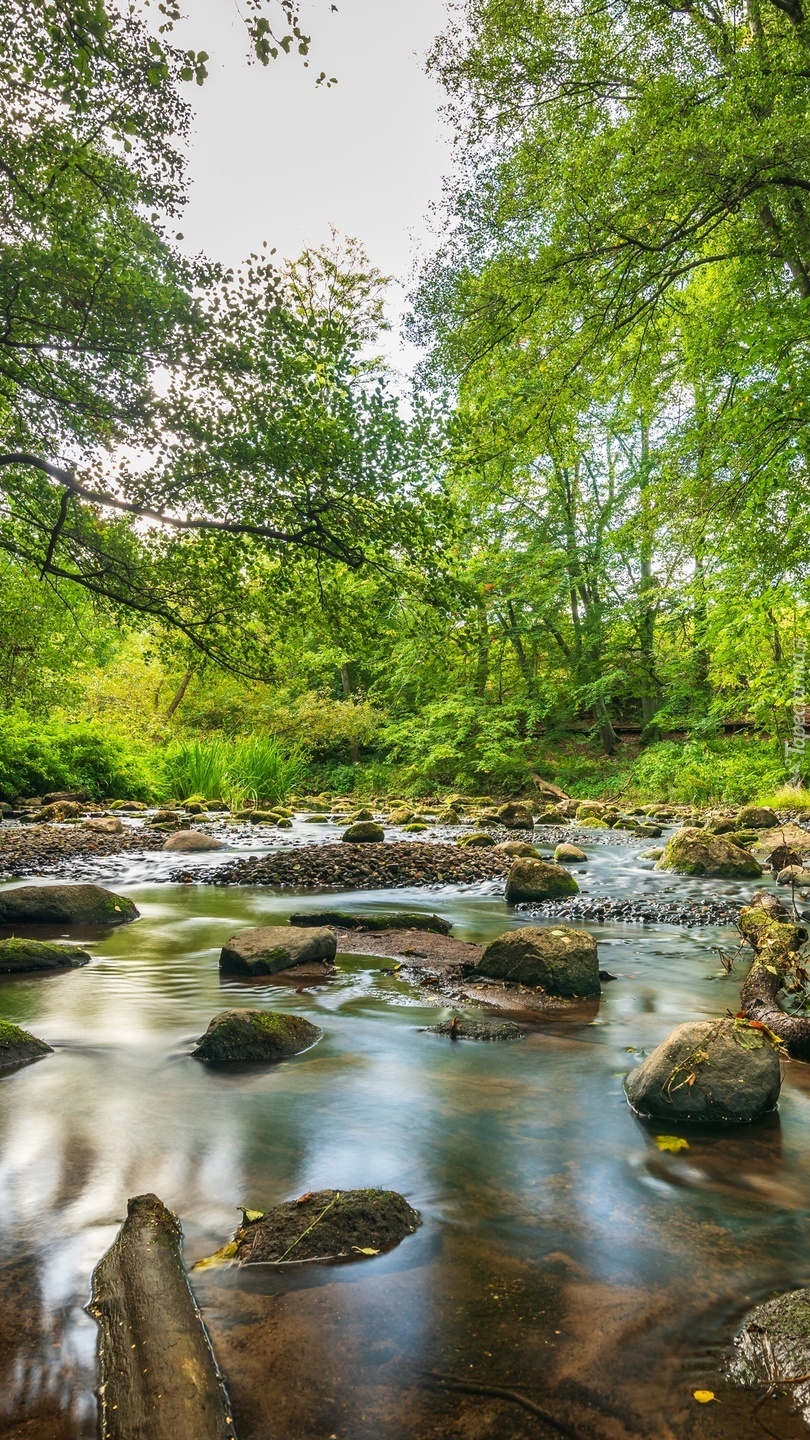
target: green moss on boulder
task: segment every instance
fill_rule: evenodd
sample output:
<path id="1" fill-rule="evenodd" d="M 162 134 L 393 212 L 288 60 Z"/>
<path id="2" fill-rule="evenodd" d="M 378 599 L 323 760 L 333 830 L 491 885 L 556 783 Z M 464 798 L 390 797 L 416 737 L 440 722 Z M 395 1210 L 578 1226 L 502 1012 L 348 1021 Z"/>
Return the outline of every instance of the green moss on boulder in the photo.
<path id="1" fill-rule="evenodd" d="M 321 1030 L 302 1017 L 292 1014 L 245 1009 L 232 1009 L 221 1012 L 212 1019 L 205 1034 L 191 1053 L 196 1058 L 214 1064 L 246 1062 L 276 1062 L 295 1055 L 312 1046 L 321 1036 Z"/>
<path id="2" fill-rule="evenodd" d="M 494 846 L 496 842 L 493 836 L 484 831 L 475 831 L 467 835 L 459 837 L 456 843 L 461 848 L 477 848 Z"/>
<path id="3" fill-rule="evenodd" d="M 26 885 L 0 892 L 0 924 L 121 924 L 137 919 L 139 913 L 132 901 L 95 884 L 59 884 L 55 885 Z"/>
<path id="4" fill-rule="evenodd" d="M 0 1070 L 5 1068 L 40 1058 L 53 1052 L 51 1047 L 34 1035 L 12 1023 L 0 1019 Z"/>
<path id="5" fill-rule="evenodd" d="M 692 1022 L 679 1025 L 626 1079 L 624 1087 L 630 1105 L 639 1115 L 653 1119 L 731 1124 L 747 1123 L 776 1108 L 781 1084 L 780 1057 L 763 1032 L 743 1022 L 726 1019 Z"/>
<path id="6" fill-rule="evenodd" d="M 726 836 L 712 835 L 705 830 L 692 827 L 687 827 L 676 832 L 668 842 L 657 867 L 661 870 L 696 876 L 740 878 L 756 877 L 762 874 L 761 867 L 751 854 L 733 843 Z"/>
<path id="7" fill-rule="evenodd" d="M 541 860 L 519 858 L 511 865 L 506 884 L 505 897 L 508 902 L 514 903 L 557 898 L 578 893 L 580 888 L 573 876 L 562 866 Z"/>
<path id="8" fill-rule="evenodd" d="M 496 979 L 509 980 L 530 988 L 541 988 L 550 995 L 564 997 L 599 995 L 601 991 L 596 941 L 588 932 L 564 926 L 546 927 L 526 926 L 503 934 L 488 945 L 476 967 L 479 974 Z"/>
<path id="9" fill-rule="evenodd" d="M 370 843 L 379 843 L 384 841 L 384 830 L 382 826 L 372 821 L 364 821 L 351 824 L 341 837 L 342 841 L 353 844 Z"/>
<path id="10" fill-rule="evenodd" d="M 92 959 L 88 952 L 69 945 L 19 937 L 0 940 L 0 974 L 8 974 L 76 968 L 86 965 Z"/>

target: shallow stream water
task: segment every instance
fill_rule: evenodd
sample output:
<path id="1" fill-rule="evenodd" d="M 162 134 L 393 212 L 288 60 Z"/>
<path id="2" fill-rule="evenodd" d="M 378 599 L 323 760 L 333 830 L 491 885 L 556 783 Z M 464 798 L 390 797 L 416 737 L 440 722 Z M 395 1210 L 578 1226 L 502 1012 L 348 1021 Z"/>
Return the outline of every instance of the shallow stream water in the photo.
<path id="1" fill-rule="evenodd" d="M 218 948 L 238 927 L 284 921 L 295 910 L 324 907 L 324 894 L 167 884 L 153 858 L 108 866 L 118 889 L 134 898 L 143 918 L 114 932 L 71 932 L 89 945 L 93 963 L 76 972 L 0 979 L 0 1013 L 54 1045 L 56 1054 L 0 1079 L 0 1435 L 18 1440 L 95 1436 L 95 1324 L 85 1313 L 92 1267 L 112 1242 L 131 1195 L 154 1190 L 181 1218 L 188 1264 L 222 1246 L 236 1227 L 239 1204 L 262 1209 L 311 1189 L 380 1186 L 400 1190 L 422 1214 L 422 1228 L 388 1256 L 338 1267 L 197 1271 L 191 1280 L 229 1389 L 240 1440 L 493 1440 L 563 1433 L 497 1388 L 518 1394 L 584 1440 L 744 1440 L 769 1434 L 790 1440 L 807 1433 L 784 1393 L 769 1398 L 737 1390 L 722 1375 L 731 1340 L 744 1311 L 775 1292 L 810 1283 L 810 1067 L 789 1063 L 777 1116 L 737 1131 L 688 1132 L 688 1151 L 663 1153 L 623 1100 L 622 1076 L 679 1022 L 737 1010 L 740 977 L 725 976 L 715 946 L 735 948 L 733 931 L 593 924 L 602 966 L 616 976 L 587 1015 L 530 1024 L 525 1041 L 501 1045 L 458 1044 L 420 1030 L 451 1013 L 372 957 L 341 957 L 336 980 L 298 993 L 290 984 L 219 979 Z M 187 1053 L 215 1012 L 241 1003 L 296 1011 L 321 1025 L 324 1037 L 311 1051 L 270 1070 L 213 1073 Z M 340 909 L 428 909 L 452 919 L 457 938 L 483 941 L 525 920 L 486 885 L 340 894 Z M 642 845 L 601 843 L 580 880 L 593 893 L 748 894 L 755 886 L 660 876 L 636 856 Z M 694 1389 L 712 1389 L 718 1400 L 702 1407 L 692 1398 Z"/>

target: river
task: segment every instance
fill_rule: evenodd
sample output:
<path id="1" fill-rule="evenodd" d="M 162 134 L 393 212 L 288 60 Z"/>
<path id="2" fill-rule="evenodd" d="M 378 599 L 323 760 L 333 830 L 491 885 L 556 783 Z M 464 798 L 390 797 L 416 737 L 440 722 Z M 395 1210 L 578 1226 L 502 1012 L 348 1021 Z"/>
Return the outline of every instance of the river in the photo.
<path id="1" fill-rule="evenodd" d="M 779 1291 L 810 1283 L 810 1067 L 788 1063 L 778 1114 L 739 1130 L 678 1131 L 690 1144 L 678 1154 L 662 1150 L 623 1100 L 622 1076 L 678 1022 L 737 1010 L 740 976 L 725 975 L 715 947 L 736 948 L 733 931 L 615 924 L 588 925 L 599 941 L 600 966 L 614 974 L 591 1018 L 530 1024 L 526 1040 L 505 1044 L 456 1043 L 421 1030 L 451 1013 L 394 973 L 390 961 L 344 955 L 336 979 L 298 994 L 289 984 L 219 978 L 218 948 L 238 927 L 284 921 L 293 910 L 324 907 L 324 895 L 166 883 L 159 868 L 169 857 L 98 863 L 95 876 L 135 900 L 142 918 L 112 932 L 71 932 L 89 941 L 93 962 L 78 972 L 0 979 L 0 1014 L 42 1036 L 57 1053 L 0 1079 L 0 1433 L 15 1440 L 83 1440 L 96 1434 L 95 1324 L 85 1312 L 93 1266 L 111 1243 L 131 1195 L 154 1190 L 181 1218 L 187 1264 L 216 1250 L 234 1232 L 240 1204 L 262 1209 L 312 1189 L 378 1186 L 400 1190 L 423 1215 L 421 1229 L 388 1255 L 342 1267 L 197 1271 L 191 1280 L 228 1387 L 240 1440 L 515 1440 L 561 1433 L 495 1387 L 517 1393 L 585 1440 L 747 1440 L 769 1434 L 788 1440 L 807 1434 L 784 1394 L 765 1399 L 731 1386 L 722 1370 L 735 1329 L 749 1306 Z M 222 1074 L 189 1058 L 189 1049 L 216 1012 L 240 1003 L 296 1011 L 323 1027 L 323 1039 L 308 1052 L 274 1068 Z M 488 884 L 339 895 L 340 909 L 427 909 L 452 919 L 457 938 L 482 941 L 525 921 Z M 644 844 L 603 843 L 579 878 L 593 894 L 746 895 L 756 886 L 665 877 L 637 857 Z M 697 1404 L 696 1389 L 715 1391 L 714 1403 Z"/>

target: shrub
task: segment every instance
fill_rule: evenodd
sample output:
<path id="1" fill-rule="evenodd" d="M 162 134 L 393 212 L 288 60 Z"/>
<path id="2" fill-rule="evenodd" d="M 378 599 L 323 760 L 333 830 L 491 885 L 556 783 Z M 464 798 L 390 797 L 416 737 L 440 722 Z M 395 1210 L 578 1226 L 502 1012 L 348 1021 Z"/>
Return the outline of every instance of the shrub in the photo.
<path id="1" fill-rule="evenodd" d="M 0 795 L 6 799 L 56 790 L 86 789 L 93 798 L 116 797 L 147 800 L 155 796 L 159 787 L 159 777 L 149 751 L 144 747 L 113 734 L 92 723 L 55 721 L 37 722 L 21 715 L 0 715 Z"/>
<path id="2" fill-rule="evenodd" d="M 169 749 L 164 761 L 164 772 L 168 791 L 180 799 L 185 799 L 198 793 L 208 799 L 223 799 L 226 793 L 228 768 L 233 747 L 220 737 L 215 736 L 208 739 L 197 739 L 178 742 Z"/>

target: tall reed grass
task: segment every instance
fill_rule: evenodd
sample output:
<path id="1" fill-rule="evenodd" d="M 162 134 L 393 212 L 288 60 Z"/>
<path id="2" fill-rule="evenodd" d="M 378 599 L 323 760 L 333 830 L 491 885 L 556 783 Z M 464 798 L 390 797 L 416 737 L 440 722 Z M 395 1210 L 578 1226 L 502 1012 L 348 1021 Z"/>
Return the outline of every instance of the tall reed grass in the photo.
<path id="1" fill-rule="evenodd" d="M 258 804 L 276 804 L 284 801 L 296 788 L 305 771 L 305 761 L 299 753 L 287 751 L 275 737 L 254 736 L 247 739 L 230 741 L 222 737 L 214 736 L 209 738 L 181 741 L 172 746 L 164 760 L 164 773 L 167 787 L 179 800 L 198 794 L 212 800 L 226 800 L 232 807 L 248 801 Z"/>

